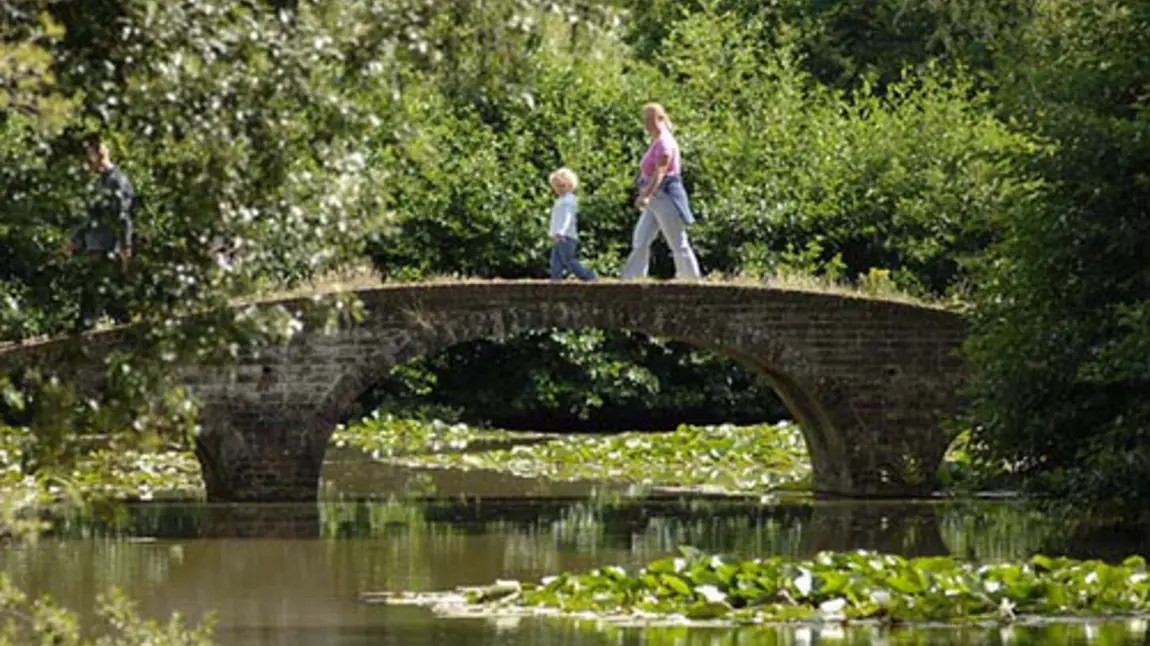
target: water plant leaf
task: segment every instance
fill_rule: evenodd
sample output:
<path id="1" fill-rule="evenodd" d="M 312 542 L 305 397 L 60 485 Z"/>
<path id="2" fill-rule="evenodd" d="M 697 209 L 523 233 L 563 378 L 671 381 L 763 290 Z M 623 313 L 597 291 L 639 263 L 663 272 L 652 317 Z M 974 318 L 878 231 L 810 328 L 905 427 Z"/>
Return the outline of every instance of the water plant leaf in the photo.
<path id="1" fill-rule="evenodd" d="M 663 558 L 655 561 L 648 565 L 646 569 L 648 572 L 657 573 L 675 573 L 679 571 L 679 569 L 676 563 L 678 559 L 670 558 Z"/>
<path id="2" fill-rule="evenodd" d="M 730 607 L 723 603 L 716 603 L 704 601 L 700 601 L 689 606 L 683 613 L 688 619 L 713 619 L 726 616 L 731 611 Z"/>
<path id="3" fill-rule="evenodd" d="M 692 590 L 691 586 L 681 578 L 674 574 L 663 574 L 660 581 L 671 590 L 679 595 L 688 596 L 691 594 Z"/>

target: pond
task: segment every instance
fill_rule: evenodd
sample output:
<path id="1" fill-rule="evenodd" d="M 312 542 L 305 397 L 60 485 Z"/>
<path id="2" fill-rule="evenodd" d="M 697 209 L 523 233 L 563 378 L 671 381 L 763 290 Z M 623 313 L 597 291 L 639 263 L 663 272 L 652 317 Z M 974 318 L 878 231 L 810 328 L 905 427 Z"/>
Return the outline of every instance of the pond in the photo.
<path id="1" fill-rule="evenodd" d="M 1144 644 L 1147 624 L 1139 620 L 982 628 L 827 629 L 796 627 L 742 629 L 628 628 L 583 621 L 546 619 L 494 620 L 442 619 L 421 608 L 364 604 L 358 596 L 368 591 L 438 590 L 505 579 L 528 579 L 611 564 L 635 567 L 685 545 L 746 556 L 773 554 L 808 556 L 820 550 L 872 549 L 909 555 L 951 554 L 978 559 L 1023 558 L 1040 550 L 1059 549 L 1091 556 L 1124 556 L 1145 547 L 1103 540 L 1097 545 L 1065 546 L 1056 526 L 1008 501 L 868 503 L 642 494 L 617 486 L 581 483 L 551 483 L 479 471 L 419 470 L 390 467 L 365 460 L 358 453 L 333 451 L 325 471 L 324 502 L 298 505 L 211 505 L 191 502 L 146 503 L 61 512 L 55 532 L 34 544 L 0 552 L 0 567 L 32 594 L 46 593 L 91 618 L 97 593 L 116 585 L 138 600 L 144 615 L 162 617 L 176 610 L 194 619 L 211 610 L 219 616 L 219 643 L 225 646 L 500 644 L 710 644 Z M 376 492 L 404 492 L 407 498 L 385 499 Z"/>

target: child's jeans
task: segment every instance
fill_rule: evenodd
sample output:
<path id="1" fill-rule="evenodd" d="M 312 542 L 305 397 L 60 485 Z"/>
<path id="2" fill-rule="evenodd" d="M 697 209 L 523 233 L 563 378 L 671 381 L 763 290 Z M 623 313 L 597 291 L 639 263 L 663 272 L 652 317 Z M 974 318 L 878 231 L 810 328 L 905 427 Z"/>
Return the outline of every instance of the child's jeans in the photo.
<path id="1" fill-rule="evenodd" d="M 550 257 L 550 274 L 552 280 L 561 280 L 566 270 L 582 280 L 588 281 L 597 279 L 595 273 L 581 265 L 576 257 L 576 249 L 577 243 L 576 239 L 563 236 L 560 236 L 558 240 L 552 247 Z"/>

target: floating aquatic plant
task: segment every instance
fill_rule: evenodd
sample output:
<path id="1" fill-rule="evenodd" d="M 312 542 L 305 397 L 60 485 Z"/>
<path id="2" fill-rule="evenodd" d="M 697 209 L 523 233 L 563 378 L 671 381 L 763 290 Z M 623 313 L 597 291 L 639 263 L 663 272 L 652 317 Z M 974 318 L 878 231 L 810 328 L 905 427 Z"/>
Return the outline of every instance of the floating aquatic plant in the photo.
<path id="1" fill-rule="evenodd" d="M 758 492 L 778 488 L 804 488 L 809 482 L 810 468 L 806 445 L 798 427 L 791 423 L 748 426 L 684 426 L 666 433 L 632 432 L 607 435 L 579 435 L 553 436 L 551 441 L 538 442 L 539 435 L 530 436 L 535 443 L 464 454 L 461 450 L 479 439 L 510 440 L 521 436 L 503 431 L 481 431 L 461 425 L 429 424 L 411 421 L 379 420 L 340 431 L 336 441 L 361 447 L 377 458 L 407 466 L 495 470 L 525 477 L 540 477 L 558 480 L 601 480 L 624 481 L 655 486 L 692 488 L 718 492 Z"/>
<path id="2" fill-rule="evenodd" d="M 799 621 L 840 623 L 871 621 L 895 623 L 992 621 L 1009 622 L 1025 617 L 1141 615 L 1150 611 L 1150 583 L 1143 558 L 1134 556 L 1119 564 L 1037 555 L 1026 561 L 982 564 L 945 557 L 911 558 L 865 551 L 837 553 L 823 552 L 810 559 L 777 556 L 747 560 L 705 553 L 685 546 L 677 556 L 657 560 L 633 573 L 617 566 L 547 577 L 538 582 L 499 581 L 494 585 L 439 594 L 365 594 L 364 601 L 429 606 L 445 615 L 549 614 L 591 616 L 629 620 L 673 619 L 746 624 Z"/>
<path id="3" fill-rule="evenodd" d="M 338 427 L 333 433 L 332 442 L 337 448 L 350 447 L 359 448 L 378 460 L 402 456 L 465 450 L 477 443 L 504 442 L 530 440 L 546 437 L 542 434 L 478 428 L 462 424 L 449 424 L 440 420 L 424 421 L 412 419 L 401 419 L 377 412 L 350 425 Z"/>

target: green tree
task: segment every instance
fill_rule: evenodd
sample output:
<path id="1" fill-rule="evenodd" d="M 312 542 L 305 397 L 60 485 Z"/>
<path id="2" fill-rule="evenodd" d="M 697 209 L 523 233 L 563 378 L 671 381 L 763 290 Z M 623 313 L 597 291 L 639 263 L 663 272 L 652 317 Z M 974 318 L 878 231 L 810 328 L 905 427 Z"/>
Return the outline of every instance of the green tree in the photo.
<path id="1" fill-rule="evenodd" d="M 383 221 L 378 178 L 363 143 L 381 124 L 374 108 L 392 88 L 372 65 L 348 65 L 352 52 L 389 65 L 388 44 L 365 39 L 371 3 L 349 5 L 306 2 L 290 14 L 229 2 L 159 3 L 132 0 L 118 5 L 116 57 L 92 61 L 71 53 L 57 62 L 72 83 L 85 79 L 84 68 L 111 67 L 116 75 L 98 74 L 82 88 L 85 114 L 99 115 L 98 121 L 75 119 L 63 133 L 35 131 L 26 120 L 7 119 L 0 144 L 0 190 L 7 199 L 0 221 L 0 243 L 7 251 L 0 277 L 4 292 L 6 340 L 60 332 L 74 316 L 77 287 L 88 277 L 60 250 L 83 213 L 84 192 L 90 180 L 82 169 L 76 136 L 99 130 L 136 186 L 145 206 L 136 213 L 135 255 L 129 280 L 103 284 L 143 325 L 133 331 L 132 350 L 108 356 L 109 387 L 97 412 L 84 398 L 73 399 L 82 424 L 107 430 L 149 420 L 154 394 L 166 384 L 174 362 L 228 357 L 246 343 L 270 342 L 293 335 L 309 307 L 264 311 L 236 308 L 236 301 L 267 289 L 290 287 L 359 260 L 364 239 Z M 32 411 L 59 408 L 47 403 L 45 389 L 56 375 L 69 384 L 72 367 L 59 364 L 17 380 Z M 318 307 L 320 316 L 337 310 Z"/>
<path id="2" fill-rule="evenodd" d="M 752 0 L 677 1 L 673 0 L 619 0 L 619 4 L 628 10 L 627 41 L 635 46 L 638 58 L 649 61 L 669 45 L 668 39 L 680 23 L 694 16 L 731 14 L 739 19 L 741 32 L 769 46 L 794 46 L 801 55 L 803 68 L 822 84 L 841 89 L 856 89 L 866 83 L 880 90 L 900 80 L 905 68 L 923 69 L 929 66 L 963 67 L 980 71 L 992 71 L 1004 36 L 1018 28 L 1029 17 L 1031 1 L 1023 0 L 782 0 L 767 2 Z"/>
<path id="3" fill-rule="evenodd" d="M 1050 153 L 1032 158 L 1033 166 L 1049 184 L 1048 198 L 1003 220 L 1007 237 L 986 260 L 969 349 L 978 372 L 972 420 L 985 460 L 1005 465 L 1034 491 L 1050 496 L 1048 500 L 1124 517 L 1142 517 L 1150 485 L 1150 367 L 1146 360 L 1150 346 L 1150 265 L 1145 252 L 1150 240 L 1150 174 L 1150 89 L 1145 71 L 1150 67 L 1150 4 L 1120 0 L 1046 0 L 1036 4 L 1037 16 L 1011 51 L 1000 95 L 1003 108 L 1020 126 L 1040 133 L 1051 145 Z"/>
<path id="4" fill-rule="evenodd" d="M 69 118 L 74 102 L 57 87 L 54 65 L 55 61 L 54 48 L 63 35 L 63 28 L 48 12 L 49 0 L 36 0 L 29 2 L 0 1 L 0 124 L 19 117 L 31 120 L 36 127 L 52 129 L 60 127 Z"/>

